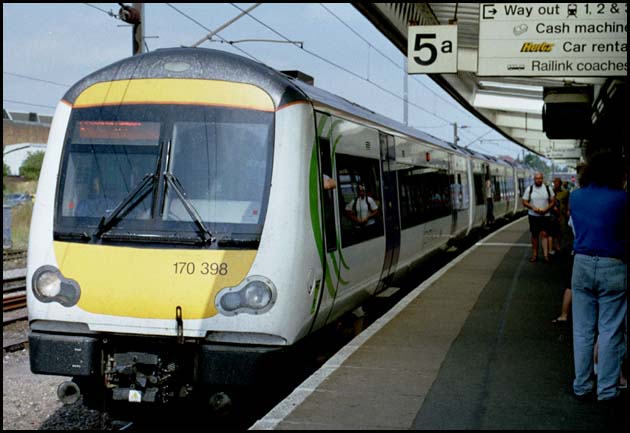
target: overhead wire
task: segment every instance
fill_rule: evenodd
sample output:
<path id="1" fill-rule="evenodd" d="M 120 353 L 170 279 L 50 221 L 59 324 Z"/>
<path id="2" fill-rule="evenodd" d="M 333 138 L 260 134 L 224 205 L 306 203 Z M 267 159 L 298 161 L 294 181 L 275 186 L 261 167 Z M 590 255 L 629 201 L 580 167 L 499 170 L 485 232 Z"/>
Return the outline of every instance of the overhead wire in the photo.
<path id="1" fill-rule="evenodd" d="M 91 7 L 100 11 L 114 18 L 119 18 L 118 15 L 117 15 L 110 11 L 107 11 L 91 4 L 89 3 L 82 3 L 85 5 Z"/>
<path id="2" fill-rule="evenodd" d="M 26 75 L 3 71 L 3 73 L 11 76 L 30 80 L 58 86 L 68 88 L 72 86 L 69 84 L 56 82 L 54 81 L 46 80 Z M 3 98 L 3 102 L 5 102 L 24 105 L 37 107 L 54 109 L 57 107 L 48 105 L 40 104 L 29 103 L 27 102 Z M 93 5 L 89 3 L 82 3 L 85 5 L 95 9 L 106 14 L 111 17 L 118 18 L 118 16 L 110 11 L 109 12 L 105 10 Z"/>
<path id="3" fill-rule="evenodd" d="M 382 91 L 400 100 L 405 101 L 403 97 L 384 87 L 370 80 L 365 78 L 354 72 L 304 47 L 300 48 L 293 41 L 293 45 L 301 49 L 305 52 L 313 56 L 330 65 L 342 70 L 347 73 L 376 87 Z M 287 41 L 292 42 L 291 40 L 262 21 L 255 17 L 251 14 L 247 13 L 248 16 L 274 33 Z M 412 106 L 417 108 L 443 121 L 450 123 L 450 121 L 418 105 L 408 101 L 406 101 L 408 103 Z M 245 11 L 233 3 L 229 3 L 234 7 L 242 12 Z"/>
<path id="4" fill-rule="evenodd" d="M 304 48 L 302 44 L 291 40 L 281 33 L 254 16 L 247 13 L 251 18 L 277 35 L 282 38 L 288 43 L 292 43 L 303 50 L 307 53 L 323 61 L 336 68 L 340 69 L 356 78 L 367 82 L 378 88 L 384 92 L 396 98 L 405 101 L 402 97 L 377 83 L 363 77 L 353 71 L 338 64 L 310 50 Z M 321 3 L 320 4 L 324 9 L 370 47 L 394 65 L 395 67 L 404 71 L 404 69 L 392 59 L 376 47 L 331 10 Z M 7 75 L 68 88 L 69 84 L 52 81 L 6 71 L 2 71 Z M 447 123 L 443 125 L 435 126 L 427 126 L 422 128 L 435 128 L 447 126 L 452 123 L 448 120 L 412 102 L 407 101 L 410 105 L 419 109 Z M 183 16 L 207 31 L 212 31 L 207 27 L 184 12 L 169 3 L 165 4 Z M 237 50 L 256 61 L 265 64 L 263 62 L 245 50 L 235 46 L 220 35 L 215 35 L 223 41 L 230 44 Z M 56 108 L 53 106 L 30 103 L 7 99 L 3 99 L 3 101 L 26 105 L 48 108 Z M 84 4 L 108 15 L 116 18 L 118 16 L 88 3 Z M 426 88 L 433 94 L 444 102 L 451 104 L 430 89 L 426 85 L 414 79 L 416 82 Z M 241 8 L 231 2 L 231 5 L 242 12 L 245 12 Z"/>
<path id="5" fill-rule="evenodd" d="M 70 85 L 42 79 L 21 74 L 12 73 L 12 72 L 3 71 L 3 75 L 4 74 L 15 77 L 21 78 L 53 85 L 68 88 L 70 87 Z M 3 102 L 5 102 L 23 105 L 45 108 L 55 109 L 56 107 L 48 105 L 38 104 L 31 103 L 27 102 L 3 98 Z"/>
<path id="6" fill-rule="evenodd" d="M 3 102 L 7 102 L 25 105 L 40 107 L 49 108 L 55 109 L 57 107 L 46 105 L 36 104 L 24 102 L 22 101 L 13 100 L 9 99 L 4 99 L 3 97 Z"/>
<path id="7" fill-rule="evenodd" d="M 213 31 L 198 21 L 188 15 L 171 4 L 166 2 L 166 5 L 170 7 L 180 14 L 204 29 L 209 32 Z M 232 44 L 231 45 L 237 50 L 246 55 L 252 59 L 260 63 L 265 63 L 260 60 L 246 51 Z M 213 34 L 225 42 L 229 44 L 229 41 L 228 41 L 217 33 Z"/>
<path id="8" fill-rule="evenodd" d="M 416 104 L 407 100 L 394 92 L 360 75 L 353 71 L 330 60 L 313 51 L 303 47 L 303 45 L 291 40 L 284 35 L 251 14 L 246 12 L 248 16 L 289 43 L 290 43 L 301 49 L 310 55 L 326 63 L 376 87 L 380 90 L 392 96 L 445 122 L 446 124 L 432 127 L 444 127 L 452 124 L 451 121 Z M 324 5 L 320 3 L 322 7 L 369 46 L 399 69 L 404 71 L 404 69 L 392 59 L 376 47 L 331 10 Z M 181 10 L 169 3 L 165 4 L 205 30 L 211 32 L 209 28 Z M 235 49 L 254 60 L 261 63 L 266 64 L 245 50 L 234 45 L 217 33 L 216 35 L 221 41 L 232 45 Z M 425 88 L 437 98 L 461 111 L 461 108 L 454 105 L 435 92 L 423 83 L 412 77 L 412 79 Z M 111 16 L 116 17 L 116 15 L 99 8 L 88 3 L 84 4 L 99 10 Z M 231 2 L 232 6 L 242 12 L 245 12 L 242 8 Z M 63 85 L 60 83 L 49 82 L 52 84 Z"/>
<path id="9" fill-rule="evenodd" d="M 347 28 L 372 48 L 396 67 L 404 72 L 407 72 L 399 64 L 381 51 L 348 24 L 341 18 L 322 3 L 319 5 L 334 17 Z M 425 88 L 437 98 L 458 110 L 465 115 L 470 115 L 470 113 L 462 109 L 462 107 L 453 103 L 453 102 L 446 99 L 434 91 L 425 84 L 421 82 L 412 76 L 411 78 L 418 84 Z M 440 126 L 418 127 L 419 128 L 426 128 L 443 127 L 449 125 L 438 125 Z M 456 6 L 454 20 L 456 23 L 457 19 L 457 3 Z M 415 104 L 411 103 L 409 104 L 413 105 Z M 489 130 L 486 134 L 490 132 Z"/>
<path id="10" fill-rule="evenodd" d="M 391 63 L 398 69 L 406 73 L 407 71 L 398 63 L 387 55 L 377 48 L 370 42 L 348 24 L 341 18 L 328 8 L 322 3 L 319 5 L 323 8 L 334 17 L 342 24 L 372 48 L 379 54 L 386 59 Z M 414 76 L 410 77 L 418 84 L 425 88 L 432 94 L 439 99 L 451 106 L 457 109 L 461 112 L 468 115 L 469 113 L 463 110 L 458 106 L 449 101 L 434 91 L 429 87 L 425 84 L 413 77 Z"/>
<path id="11" fill-rule="evenodd" d="M 3 75 L 4 74 L 12 76 L 31 80 L 50 84 L 68 88 L 70 86 L 69 84 L 61 83 L 56 82 L 42 79 L 29 76 L 5 71 L 3 71 Z"/>

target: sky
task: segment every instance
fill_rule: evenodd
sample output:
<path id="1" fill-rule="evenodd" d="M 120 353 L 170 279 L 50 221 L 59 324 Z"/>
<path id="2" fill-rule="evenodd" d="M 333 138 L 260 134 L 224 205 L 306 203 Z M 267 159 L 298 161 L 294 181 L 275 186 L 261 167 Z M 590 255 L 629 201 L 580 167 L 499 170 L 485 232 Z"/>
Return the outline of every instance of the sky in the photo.
<path id="1" fill-rule="evenodd" d="M 404 55 L 349 3 L 263 3 L 250 12 L 254 18 L 245 15 L 199 47 L 218 49 L 252 58 L 278 70 L 300 70 L 315 78 L 315 85 L 397 121 L 404 122 L 404 106 L 403 95 L 406 60 Z M 3 3 L 3 107 L 9 111 L 28 112 L 52 115 L 58 102 L 72 85 L 85 76 L 114 62 L 132 55 L 132 27 L 110 15 L 117 15 L 121 7 L 116 3 Z M 523 148 L 509 141 L 468 112 L 428 77 L 423 75 L 408 75 L 408 125 L 449 142 L 453 142 L 453 122 L 458 124 L 459 144 L 490 155 L 523 156 Z M 145 42 L 149 52 L 162 48 L 193 45 L 213 30 L 217 29 L 254 4 L 250 3 L 145 3 Z M 245 41 L 231 44 L 227 42 L 261 38 L 267 41 Z"/>

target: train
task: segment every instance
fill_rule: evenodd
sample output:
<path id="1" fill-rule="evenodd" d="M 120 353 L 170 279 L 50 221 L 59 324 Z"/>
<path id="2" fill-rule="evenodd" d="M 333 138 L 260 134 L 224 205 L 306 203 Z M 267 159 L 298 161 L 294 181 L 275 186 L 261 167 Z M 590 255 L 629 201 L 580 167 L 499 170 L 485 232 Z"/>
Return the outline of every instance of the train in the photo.
<path id="1" fill-rule="evenodd" d="M 388 288 L 433 252 L 487 224 L 484 182 L 490 179 L 496 219 L 523 212 L 520 197 L 533 173 L 530 168 L 465 149 L 404 125 L 263 64 L 224 51 L 199 48 L 167 48 L 127 58 L 92 73 L 71 87 L 56 106 L 34 205 L 27 258 L 27 291 L 30 363 L 32 373 L 72 377 L 58 386 L 59 399 L 70 404 L 83 395 L 85 404 L 157 405 L 216 395 L 216 391 L 255 384 L 286 350 Z"/>

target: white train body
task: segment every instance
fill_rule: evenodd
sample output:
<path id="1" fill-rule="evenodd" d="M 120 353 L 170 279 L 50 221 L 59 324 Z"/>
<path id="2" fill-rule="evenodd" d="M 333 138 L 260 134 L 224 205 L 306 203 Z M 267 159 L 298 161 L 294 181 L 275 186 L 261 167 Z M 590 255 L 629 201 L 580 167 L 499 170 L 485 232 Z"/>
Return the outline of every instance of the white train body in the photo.
<path id="1" fill-rule="evenodd" d="M 519 198 L 531 173 L 527 169 L 458 149 L 256 63 L 218 50 L 170 49 L 123 60 L 78 82 L 57 105 L 35 202 L 29 243 L 27 286 L 30 332 L 31 369 L 37 373 L 73 376 L 85 394 L 103 395 L 103 385 L 113 400 L 165 402 L 180 394 L 171 390 L 249 384 L 270 357 L 361 304 L 431 252 L 485 224 L 486 206 L 480 183 L 489 174 L 494 184 L 494 217 L 499 218 L 522 210 Z M 367 190 L 367 212 L 376 214 L 359 223 L 362 203 L 354 201 L 360 184 Z M 150 383 L 142 383 L 128 370 L 141 371 Z M 328 177 L 336 183 L 330 190 L 325 187 Z M 178 365 L 176 376 L 166 364 Z"/>

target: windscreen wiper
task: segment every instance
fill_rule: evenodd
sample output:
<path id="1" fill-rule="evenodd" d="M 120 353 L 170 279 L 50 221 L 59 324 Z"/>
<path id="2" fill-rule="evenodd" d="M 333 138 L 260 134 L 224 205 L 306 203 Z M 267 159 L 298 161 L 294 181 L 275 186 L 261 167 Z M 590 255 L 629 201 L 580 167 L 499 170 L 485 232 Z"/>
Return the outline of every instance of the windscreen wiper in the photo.
<path id="1" fill-rule="evenodd" d="M 186 197 L 185 190 L 177 178 L 171 173 L 167 171 L 164 175 L 167 182 L 174 190 L 185 208 L 199 229 L 199 235 L 203 243 L 208 245 L 215 241 L 215 238 L 205 225 L 198 213 L 190 201 Z"/>
<path id="2" fill-rule="evenodd" d="M 103 216 L 99 223 L 98 229 L 94 235 L 95 237 L 100 238 L 102 234 L 109 230 L 122 220 L 123 212 L 127 213 L 130 211 L 142 201 L 149 191 L 146 187 L 149 185 L 153 185 L 157 176 L 153 173 L 147 173 L 136 187 L 122 199 L 108 217 Z"/>

